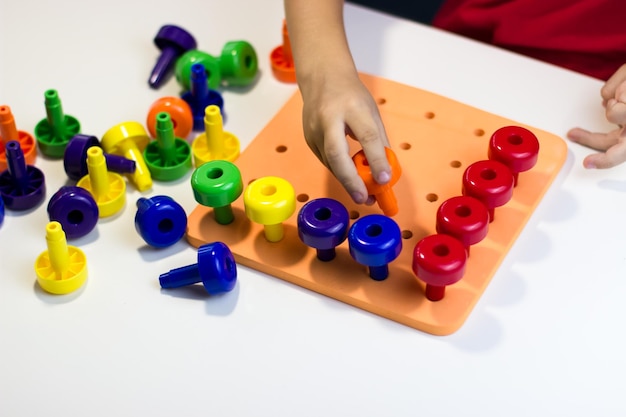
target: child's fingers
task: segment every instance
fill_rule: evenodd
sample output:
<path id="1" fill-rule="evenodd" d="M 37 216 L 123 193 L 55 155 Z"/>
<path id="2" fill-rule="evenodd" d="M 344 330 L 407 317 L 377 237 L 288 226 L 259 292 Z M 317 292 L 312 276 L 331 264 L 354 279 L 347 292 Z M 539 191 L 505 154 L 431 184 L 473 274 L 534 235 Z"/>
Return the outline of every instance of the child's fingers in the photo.
<path id="1" fill-rule="evenodd" d="M 352 133 L 357 139 L 361 145 L 375 181 L 381 184 L 387 183 L 391 178 L 391 170 L 386 156 L 385 147 L 389 145 L 382 123 L 377 123 L 375 119 L 368 120 L 363 120 L 351 121 L 349 125 Z"/>
<path id="2" fill-rule="evenodd" d="M 609 122 L 617 124 L 622 125 L 626 124 L 626 96 L 624 102 L 619 101 L 615 99 L 609 99 L 606 104 L 605 111 L 606 117 Z"/>
<path id="3" fill-rule="evenodd" d="M 366 202 L 368 198 L 367 190 L 363 181 L 358 174 L 349 151 L 349 147 L 346 140 L 344 127 L 339 125 L 327 130 L 325 139 L 323 152 L 327 166 L 357 204 L 362 204 Z"/>
<path id="4" fill-rule="evenodd" d="M 604 151 L 587 156 L 583 161 L 583 165 L 587 168 L 595 168 L 602 169 L 614 167 L 626 161 L 626 129 L 620 128 L 605 134 L 590 132 L 580 128 L 576 128 L 569 131 L 567 135 L 569 139 L 573 141 L 597 150 Z"/>
<path id="5" fill-rule="evenodd" d="M 606 152 L 593 154 L 586 157 L 583 161 L 583 165 L 587 168 L 593 168 L 604 169 L 616 166 L 626 161 L 626 141 L 622 141 L 609 148 Z"/>
<path id="6" fill-rule="evenodd" d="M 567 138 L 572 141 L 596 150 L 605 151 L 618 143 L 620 135 L 620 129 L 607 133 L 598 133 L 579 128 L 572 128 L 567 134 Z"/>
<path id="7" fill-rule="evenodd" d="M 612 98 L 616 98 L 616 92 L 619 86 L 625 82 L 626 82 L 626 64 L 624 64 L 610 77 L 601 89 L 601 94 L 602 98 L 606 101 Z"/>

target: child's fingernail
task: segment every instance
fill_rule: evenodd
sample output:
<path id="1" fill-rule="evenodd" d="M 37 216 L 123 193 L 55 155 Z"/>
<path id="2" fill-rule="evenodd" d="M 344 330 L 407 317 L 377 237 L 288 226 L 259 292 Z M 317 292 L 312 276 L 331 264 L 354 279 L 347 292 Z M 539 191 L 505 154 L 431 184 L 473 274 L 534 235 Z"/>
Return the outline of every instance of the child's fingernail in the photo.
<path id="1" fill-rule="evenodd" d="M 391 177 L 389 173 L 384 171 L 378 175 L 377 182 L 381 184 L 384 184 L 390 181 Z"/>
<path id="2" fill-rule="evenodd" d="M 591 162 L 585 162 L 584 165 L 585 168 L 590 169 L 595 169 L 597 168 L 595 164 Z"/>
<path id="3" fill-rule="evenodd" d="M 358 204 L 361 204 L 365 202 L 365 197 L 364 195 L 358 192 L 355 192 L 351 194 L 352 199 Z"/>

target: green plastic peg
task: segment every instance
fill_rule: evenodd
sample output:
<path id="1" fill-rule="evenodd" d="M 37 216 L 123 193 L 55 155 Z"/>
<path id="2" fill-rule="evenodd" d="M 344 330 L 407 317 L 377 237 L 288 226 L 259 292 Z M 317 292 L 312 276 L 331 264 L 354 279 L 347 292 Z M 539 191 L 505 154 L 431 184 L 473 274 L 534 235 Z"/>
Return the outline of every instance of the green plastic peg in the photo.
<path id="1" fill-rule="evenodd" d="M 63 113 L 62 104 L 57 91 L 53 89 L 49 89 L 44 93 L 47 118 L 38 122 L 34 130 L 37 143 L 42 154 L 52 158 L 62 158 L 66 147 L 72 137 L 80 132 L 80 122 L 74 117 Z"/>
<path id="2" fill-rule="evenodd" d="M 189 91 L 191 87 L 191 68 L 193 64 L 198 63 L 202 64 L 204 66 L 207 77 L 207 84 L 209 89 L 213 90 L 217 90 L 222 83 L 222 79 L 219 59 L 205 52 L 196 49 L 192 49 L 180 56 L 177 60 L 175 66 L 175 78 L 184 91 Z"/>
<path id="3" fill-rule="evenodd" d="M 216 222 L 223 225 L 231 224 L 234 220 L 234 215 L 231 204 L 243 193 L 243 184 L 241 174 L 239 168 L 234 164 L 225 160 L 214 160 L 205 163 L 196 168 L 191 178 L 191 183 L 195 200 L 201 205 L 213 208 Z"/>
<path id="4" fill-rule="evenodd" d="M 226 43 L 221 52 L 219 63 L 222 77 L 225 83 L 230 86 L 245 86 L 250 84 L 255 78 L 258 71 L 258 60 L 256 52 L 252 45 L 246 41 L 232 41 Z"/>
<path id="5" fill-rule="evenodd" d="M 174 126 L 170 114 L 166 112 L 161 112 L 156 115 L 156 140 L 149 143 L 144 151 L 144 158 L 153 179 L 163 181 L 172 181 L 182 177 L 192 168 L 191 155 L 191 148 L 187 141 L 180 138 L 175 137 L 174 130 Z"/>

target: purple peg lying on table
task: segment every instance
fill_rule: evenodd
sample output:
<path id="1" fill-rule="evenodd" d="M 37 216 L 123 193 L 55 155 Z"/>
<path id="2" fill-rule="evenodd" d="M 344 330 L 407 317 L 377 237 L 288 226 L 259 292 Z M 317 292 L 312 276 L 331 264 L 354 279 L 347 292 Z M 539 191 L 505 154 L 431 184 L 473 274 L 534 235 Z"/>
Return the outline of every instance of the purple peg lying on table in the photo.
<path id="1" fill-rule="evenodd" d="M 187 51 L 192 49 L 196 49 L 197 45 L 196 41 L 192 35 L 182 28 L 174 25 L 163 25 L 160 29 L 154 39 L 154 44 L 162 51 L 151 73 L 149 80 L 150 87 L 157 89 L 164 83 L 172 72 L 177 58 Z"/>
<path id="2" fill-rule="evenodd" d="M 46 191 L 45 186 L 45 178 L 43 172 L 34 166 L 26 164 L 23 152 L 18 141 L 8 141 L 5 147 L 8 169 L 0 173 L 0 195 L 7 209 L 17 211 L 30 209 L 36 206 L 44 199 Z"/>
<path id="3" fill-rule="evenodd" d="M 87 150 L 93 146 L 100 146 L 99 140 L 94 136 L 80 134 L 76 134 L 69 142 L 64 153 L 64 169 L 69 178 L 76 181 L 88 174 L 87 161 Z M 108 172 L 109 171 L 121 174 L 135 172 L 136 168 L 136 162 L 122 156 L 111 154 L 104 154 Z"/>
<path id="4" fill-rule="evenodd" d="M 76 186 L 63 186 L 52 196 L 48 204 L 47 210 L 50 221 L 56 221 L 60 223 L 65 233 L 67 239 L 74 239 L 82 237 L 90 233 L 95 227 L 98 221 L 99 215 L 99 208 L 92 194 L 84 188 Z"/>

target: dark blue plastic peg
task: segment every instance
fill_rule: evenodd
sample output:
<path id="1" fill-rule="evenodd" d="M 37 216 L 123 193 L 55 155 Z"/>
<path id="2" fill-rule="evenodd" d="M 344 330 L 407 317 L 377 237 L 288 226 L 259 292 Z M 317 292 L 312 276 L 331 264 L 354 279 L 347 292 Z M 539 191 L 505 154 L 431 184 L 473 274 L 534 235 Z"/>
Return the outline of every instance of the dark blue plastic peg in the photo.
<path id="1" fill-rule="evenodd" d="M 151 73 L 149 80 L 149 85 L 153 88 L 157 89 L 166 81 L 173 71 L 177 58 L 189 50 L 196 49 L 197 45 L 195 38 L 183 28 L 173 25 L 163 25 L 160 29 L 154 39 L 154 44 L 162 51 Z"/>
<path id="2" fill-rule="evenodd" d="M 318 198 L 308 202 L 300 209 L 297 220 L 298 234 L 302 242 L 311 247 L 315 248 L 317 252 L 317 258 L 322 261 L 329 261 L 335 258 L 336 254 L 335 248 L 347 239 L 348 228 L 350 220 L 348 211 L 345 206 L 336 200 L 328 198 Z"/>
<path id="3" fill-rule="evenodd" d="M 172 245 L 179 241 L 185 234 L 187 225 L 187 217 L 183 208 L 169 196 L 156 196 L 151 198 L 139 198 L 137 201 L 137 210 L 135 218 L 135 228 L 140 235 L 148 245 L 159 248 L 167 247 Z"/>
<path id="4" fill-rule="evenodd" d="M 223 99 L 221 95 L 218 91 L 210 89 L 207 82 L 207 76 L 204 65 L 200 63 L 193 63 L 191 69 L 190 90 L 182 94 L 181 98 L 188 103 L 192 110 L 193 120 L 193 131 L 201 131 L 205 130 L 204 122 L 205 114 L 205 109 L 210 105 L 215 105 L 219 107 L 223 118 L 224 118 Z"/>
<path id="5" fill-rule="evenodd" d="M 384 280 L 389 276 L 388 264 L 400 255 L 402 248 L 402 240 L 400 228 L 396 222 L 387 216 L 380 214 L 372 214 L 360 218 L 353 223 L 348 233 L 348 239 L 350 254 L 358 263 L 365 265 L 369 267 L 369 274 L 372 279 L 379 280 Z"/>
<path id="6" fill-rule="evenodd" d="M 91 232 L 95 227 L 98 221 L 99 215 L 99 208 L 92 194 L 84 188 L 76 186 L 63 186 L 52 196 L 48 204 L 47 210 L 50 221 L 56 221 L 61 224 L 67 239 L 74 239 L 82 237 Z"/>
<path id="7" fill-rule="evenodd" d="M 237 269 L 235 260 L 228 246 L 221 242 L 214 242 L 203 245 L 198 248 L 198 263 L 175 269 L 163 274 L 159 276 L 159 281 L 162 288 L 177 288 L 195 284 L 201 282 L 204 286 L 207 292 L 212 295 L 231 291 L 235 287 L 237 276 Z"/>
<path id="8" fill-rule="evenodd" d="M 45 178 L 43 172 L 34 166 L 26 164 L 23 152 L 18 141 L 8 141 L 5 147 L 8 169 L 0 173 L 0 194 L 7 209 L 17 211 L 30 209 L 38 205 L 45 198 Z"/>
<path id="9" fill-rule="evenodd" d="M 87 161 L 87 150 L 93 146 L 101 146 L 99 140 L 94 136 L 80 134 L 76 134 L 70 139 L 64 152 L 64 168 L 67 175 L 70 179 L 77 181 L 88 174 Z M 132 174 L 136 169 L 136 161 L 121 156 L 112 154 L 104 154 L 108 172 L 109 171 L 121 174 L 127 173 Z"/>

